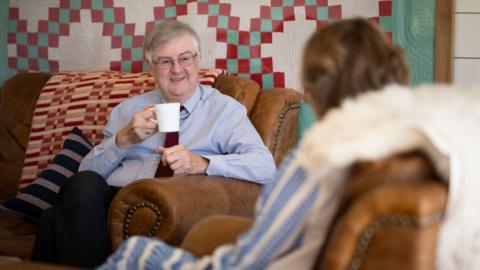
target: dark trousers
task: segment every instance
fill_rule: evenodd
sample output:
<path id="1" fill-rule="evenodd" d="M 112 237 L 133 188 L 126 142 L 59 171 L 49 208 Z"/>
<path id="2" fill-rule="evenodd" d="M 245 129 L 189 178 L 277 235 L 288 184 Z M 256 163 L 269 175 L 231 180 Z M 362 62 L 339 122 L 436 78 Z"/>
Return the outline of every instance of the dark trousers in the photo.
<path id="1" fill-rule="evenodd" d="M 72 176 L 62 188 L 60 192 L 60 198 L 58 204 L 49 209 L 45 210 L 40 218 L 36 240 L 31 257 L 32 261 L 39 261 L 64 264 L 68 265 L 93 268 L 105 261 L 109 254 L 109 238 L 107 230 L 107 217 L 110 204 L 113 198 L 120 188 L 109 186 L 101 175 L 91 171 L 83 171 Z"/>

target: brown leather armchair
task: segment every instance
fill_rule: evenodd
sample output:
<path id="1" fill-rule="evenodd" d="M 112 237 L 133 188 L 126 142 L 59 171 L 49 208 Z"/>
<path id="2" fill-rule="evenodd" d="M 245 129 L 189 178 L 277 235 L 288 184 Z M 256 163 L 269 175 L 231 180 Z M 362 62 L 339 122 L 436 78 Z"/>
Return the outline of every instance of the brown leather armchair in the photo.
<path id="1" fill-rule="evenodd" d="M 314 269 L 435 269 L 435 251 L 439 226 L 447 200 L 447 186 L 438 177 L 427 159 L 421 153 L 404 153 L 381 160 L 357 163 L 352 166 L 340 209 L 330 228 L 327 241 L 319 251 Z M 237 237 L 251 227 L 253 220 L 249 218 L 229 215 L 214 215 L 206 218 L 195 224 L 185 237 L 181 247 L 200 257 L 212 253 L 214 249 L 220 245 L 234 242 Z"/>
<path id="2" fill-rule="evenodd" d="M 260 187 L 249 182 L 219 177 L 201 176 L 188 176 L 157 180 L 141 180 L 122 189 L 112 203 L 109 226 L 111 231 L 112 246 L 116 247 L 125 237 L 135 234 L 156 236 L 172 244 L 179 243 L 192 224 L 203 217 L 213 214 L 232 214 L 250 216 Z M 40 91 L 51 75 L 43 73 L 29 73 L 16 75 L 5 82 L 0 91 L 0 202 L 4 202 L 16 194 L 32 122 L 33 111 Z M 293 90 L 285 89 L 261 90 L 258 84 L 249 79 L 230 75 L 222 75 L 216 80 L 214 87 L 238 100 L 245 105 L 250 118 L 267 146 L 273 154 L 277 165 L 297 140 L 297 129 L 299 106 L 302 96 Z M 29 259 L 36 234 L 36 223 L 28 219 L 11 213 L 0 211 L 0 256 L 12 256 Z"/>

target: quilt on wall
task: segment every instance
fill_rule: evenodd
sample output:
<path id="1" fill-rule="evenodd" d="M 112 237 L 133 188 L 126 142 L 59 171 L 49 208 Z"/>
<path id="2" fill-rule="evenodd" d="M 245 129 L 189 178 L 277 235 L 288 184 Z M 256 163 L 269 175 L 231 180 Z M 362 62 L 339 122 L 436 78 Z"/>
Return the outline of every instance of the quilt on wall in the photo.
<path id="1" fill-rule="evenodd" d="M 358 16 L 363 16 L 379 22 L 391 37 L 392 27 L 393 0 L 364 0 L 360 1 L 344 0 L 264 0 L 258 1 L 210 0 L 166 0 L 162 1 L 146 0 L 139 1 L 115 0 L 90 1 L 86 0 L 48 0 L 42 1 L 20 0 L 10 0 L 8 32 L 8 68 L 10 75 L 26 71 L 37 71 L 52 72 L 76 70 L 115 70 L 129 72 L 141 72 L 146 70 L 143 60 L 142 46 L 144 33 L 163 19 L 176 19 L 191 24 L 199 34 L 202 40 L 202 67 L 226 68 L 230 73 L 252 78 L 264 88 L 277 87 L 301 88 L 298 80 L 301 54 L 305 41 L 315 29 L 336 20 Z"/>

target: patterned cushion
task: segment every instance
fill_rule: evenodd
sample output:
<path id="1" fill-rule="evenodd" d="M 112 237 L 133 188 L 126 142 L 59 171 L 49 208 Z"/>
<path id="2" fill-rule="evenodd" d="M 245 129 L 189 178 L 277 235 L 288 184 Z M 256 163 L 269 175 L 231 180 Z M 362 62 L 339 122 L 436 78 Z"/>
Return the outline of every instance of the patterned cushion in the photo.
<path id="1" fill-rule="evenodd" d="M 221 75 L 227 74 L 227 70 L 223 69 L 201 69 L 199 75 L 199 80 L 200 84 L 212 87 L 218 77 Z"/>
<path id="2" fill-rule="evenodd" d="M 87 140 L 79 129 L 75 126 L 67 136 L 62 148 L 55 156 L 53 160 L 34 182 L 29 185 L 15 197 L 0 205 L 0 210 L 10 210 L 35 219 L 39 218 L 43 210 L 48 208 L 57 203 L 58 199 L 58 194 L 61 187 L 69 177 L 78 171 L 79 165 L 84 156 L 87 155 L 92 148 L 92 144 Z"/>
<path id="3" fill-rule="evenodd" d="M 60 149 L 65 133 L 77 125 L 92 143 L 97 144 L 103 139 L 102 131 L 112 109 L 119 103 L 125 99 L 154 89 L 155 83 L 151 73 L 127 73 L 115 71 L 103 71 L 101 72 L 68 72 L 58 73 L 51 77 L 40 93 L 33 116 L 32 125 L 19 187 L 19 192 L 30 184 L 41 171 L 45 169 L 55 153 Z M 199 82 L 210 87 L 214 83 L 217 77 L 227 72 L 221 69 L 201 69 Z"/>

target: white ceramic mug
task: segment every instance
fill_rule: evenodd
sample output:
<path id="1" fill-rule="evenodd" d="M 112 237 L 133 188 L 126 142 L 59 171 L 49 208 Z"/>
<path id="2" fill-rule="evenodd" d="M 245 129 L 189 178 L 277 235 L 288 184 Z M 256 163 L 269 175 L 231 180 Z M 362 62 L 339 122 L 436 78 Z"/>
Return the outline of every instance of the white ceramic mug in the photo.
<path id="1" fill-rule="evenodd" d="M 179 131 L 180 106 L 180 103 L 164 103 L 162 104 L 158 104 L 154 105 L 154 107 L 158 124 L 158 128 L 160 132 L 175 132 Z"/>

